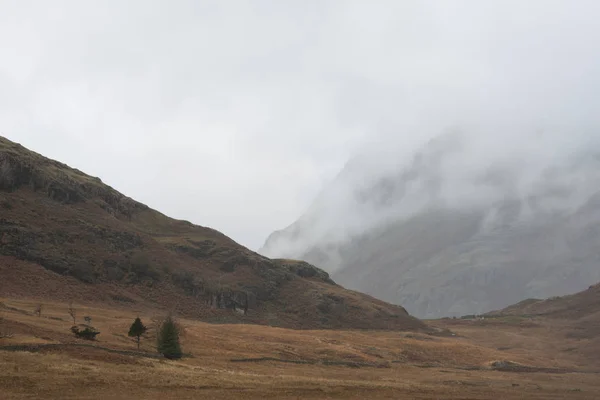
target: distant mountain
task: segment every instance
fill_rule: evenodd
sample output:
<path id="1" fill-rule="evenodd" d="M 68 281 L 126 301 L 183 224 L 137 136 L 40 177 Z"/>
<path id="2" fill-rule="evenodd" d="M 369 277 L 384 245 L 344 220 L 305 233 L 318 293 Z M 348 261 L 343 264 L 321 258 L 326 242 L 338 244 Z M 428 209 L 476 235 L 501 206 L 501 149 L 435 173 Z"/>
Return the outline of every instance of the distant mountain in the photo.
<path id="1" fill-rule="evenodd" d="M 296 328 L 428 329 L 422 322 L 408 315 L 405 309 L 344 288 L 333 282 L 327 273 L 307 263 L 284 259 L 272 260 L 252 252 L 215 230 L 170 218 L 118 192 L 101 181 L 63 164 L 46 158 L 0 136 L 0 292 L 3 297 L 26 297 L 64 301 L 73 300 L 139 309 L 171 311 L 210 321 L 254 323 Z"/>
<path id="2" fill-rule="evenodd" d="M 600 158 L 593 148 L 560 148 L 556 154 L 544 148 L 543 140 L 502 153 L 460 134 L 448 134 L 431 141 L 408 159 L 374 166 L 373 160 L 354 159 L 321 194 L 307 212 L 288 228 L 272 233 L 259 253 L 274 257 L 291 257 L 306 260 L 332 273 L 333 278 L 348 287 L 365 292 L 383 300 L 404 306 L 412 314 L 425 318 L 481 313 L 506 306 L 524 298 L 557 296 L 579 291 L 600 279 Z"/>

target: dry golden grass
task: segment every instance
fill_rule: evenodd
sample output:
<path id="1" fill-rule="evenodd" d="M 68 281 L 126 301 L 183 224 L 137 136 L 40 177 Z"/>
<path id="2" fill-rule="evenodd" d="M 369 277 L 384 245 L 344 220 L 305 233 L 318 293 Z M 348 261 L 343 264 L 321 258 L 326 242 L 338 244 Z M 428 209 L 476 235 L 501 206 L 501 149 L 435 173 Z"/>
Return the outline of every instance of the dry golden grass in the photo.
<path id="1" fill-rule="evenodd" d="M 505 359 L 534 366 L 582 368 L 581 359 L 572 354 L 553 356 L 553 352 L 561 346 L 547 327 L 488 326 L 464 323 L 450 327 L 460 336 L 447 338 L 407 333 L 375 331 L 299 331 L 253 325 L 216 325 L 190 320 L 179 320 L 185 329 L 182 339 L 183 349 L 190 357 L 175 361 L 109 352 L 103 348 L 136 351 L 135 343 L 126 336 L 129 326 L 137 314 L 133 311 L 76 306 L 79 323 L 86 314 L 92 317 L 92 324 L 101 331 L 94 348 L 69 345 L 59 348 L 46 348 L 36 352 L 0 350 L 0 399 L 91 399 L 152 398 L 169 399 L 301 399 L 347 398 L 351 399 L 398 398 L 431 399 L 600 399 L 600 382 L 596 373 L 516 373 L 493 371 L 488 368 L 492 361 Z M 36 301 L 3 299 L 1 330 L 12 330 L 12 338 L 0 339 L 0 346 L 37 343 L 86 344 L 69 333 L 71 323 L 66 304 L 45 302 L 42 317 L 33 316 Z M 235 362 L 231 360 L 265 358 L 310 362 L 314 364 L 298 364 L 269 361 Z M 162 315 L 142 312 L 141 319 L 149 325 Z M 153 339 L 142 340 L 142 351 L 154 352 Z M 497 350 L 501 343 L 512 346 L 510 350 Z M 346 363 L 342 365 L 327 365 L 327 362 Z"/>

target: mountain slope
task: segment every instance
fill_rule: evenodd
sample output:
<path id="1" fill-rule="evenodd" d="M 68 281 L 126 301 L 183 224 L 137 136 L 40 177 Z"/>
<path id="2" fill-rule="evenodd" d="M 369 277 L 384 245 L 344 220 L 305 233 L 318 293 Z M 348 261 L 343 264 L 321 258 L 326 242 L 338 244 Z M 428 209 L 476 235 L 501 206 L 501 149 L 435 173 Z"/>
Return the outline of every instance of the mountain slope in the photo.
<path id="1" fill-rule="evenodd" d="M 272 260 L 252 252 L 215 230 L 169 218 L 123 195 L 94 178 L 56 161 L 50 160 L 4 138 L 0 139 L 0 291 L 5 295 L 119 304 L 129 307 L 174 310 L 188 316 L 223 322 L 248 322 L 300 328 L 337 328 L 428 329 L 423 323 L 408 315 L 402 307 L 391 305 L 362 294 L 346 290 L 333 282 L 325 272 L 307 263 L 290 260 Z"/>
<path id="2" fill-rule="evenodd" d="M 517 316 L 540 317 L 564 323 L 564 328 L 560 330 L 568 338 L 577 339 L 584 353 L 594 355 L 597 361 L 600 354 L 600 282 L 583 291 L 570 295 L 553 297 L 548 299 L 528 299 L 500 310 L 486 314 L 493 317 Z"/>
<path id="3" fill-rule="evenodd" d="M 600 282 L 583 291 L 574 294 L 563 296 L 558 296 L 547 299 L 527 299 L 498 311 L 487 313 L 490 315 L 532 315 L 545 316 L 553 318 L 562 318 L 569 319 L 586 318 L 594 315 L 600 323 Z"/>
<path id="4" fill-rule="evenodd" d="M 303 259 L 327 270 L 341 284 L 405 307 L 412 314 L 426 318 L 480 313 L 504 307 L 523 298 L 557 296 L 579 291 L 600 279 L 598 248 L 600 244 L 600 159 L 592 148 L 574 150 L 557 155 L 545 156 L 526 151 L 493 157 L 462 135 L 450 134 L 431 141 L 406 162 L 378 169 L 360 160 L 352 160 L 333 183 L 325 189 L 305 214 L 289 227 L 270 236 L 259 253 L 269 256 L 283 256 Z"/>

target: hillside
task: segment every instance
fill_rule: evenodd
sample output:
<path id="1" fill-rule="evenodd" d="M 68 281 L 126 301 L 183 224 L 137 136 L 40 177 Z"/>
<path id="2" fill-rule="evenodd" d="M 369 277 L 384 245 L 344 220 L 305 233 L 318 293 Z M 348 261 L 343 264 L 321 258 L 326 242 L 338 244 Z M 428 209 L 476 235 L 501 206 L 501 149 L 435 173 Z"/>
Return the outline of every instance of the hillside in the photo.
<path id="1" fill-rule="evenodd" d="M 540 155 L 539 144 L 517 146 L 518 150 L 495 158 L 489 148 L 464 135 L 450 134 L 431 141 L 407 159 L 384 167 L 360 157 L 353 159 L 298 220 L 288 227 L 271 235 L 259 252 L 265 256 L 303 259 L 328 271 L 336 281 L 347 287 L 367 293 L 382 300 L 403 305 L 411 314 L 424 318 L 477 314 L 505 307 L 525 298 L 560 296 L 579 291 L 600 280 L 598 249 L 600 245 L 600 157 L 593 146 L 583 149 L 558 149 L 551 155 Z"/>
<path id="2" fill-rule="evenodd" d="M 517 316 L 540 317 L 564 322 L 566 327 L 562 330 L 566 332 L 566 336 L 579 339 L 586 339 L 590 341 L 586 343 L 587 351 L 591 351 L 593 345 L 600 350 L 600 283 L 591 286 L 586 290 L 570 295 L 545 299 L 528 299 L 498 311 L 492 311 L 486 315 L 493 317 L 502 316 Z M 600 355 L 600 351 L 596 351 L 597 355 Z"/>
<path id="3" fill-rule="evenodd" d="M 448 329 L 461 335 L 468 335 L 474 343 L 515 351 L 527 352 L 538 351 L 577 365 L 596 368 L 600 368 L 600 283 L 574 294 L 546 299 L 527 299 L 500 310 L 492 311 L 476 318 L 468 317 L 457 319 L 446 318 L 435 322 L 438 327 Z"/>
<path id="4" fill-rule="evenodd" d="M 495 315 L 499 314 L 506 315 L 541 315 L 554 318 L 566 318 L 571 319 L 584 317 L 596 314 L 600 317 L 600 283 L 592 286 L 585 290 L 574 294 L 546 299 L 527 299 L 498 311 L 487 313 L 490 315 Z"/>
<path id="5" fill-rule="evenodd" d="M 456 399 L 598 399 L 600 389 L 598 353 L 585 342 L 559 338 L 554 325 L 547 326 L 540 320 L 522 322 L 496 319 L 492 321 L 439 320 L 434 324 L 448 323 L 457 332 L 456 336 L 442 337 L 410 332 L 339 330 L 294 330 L 247 324 L 228 325 L 212 324 L 181 318 L 177 320 L 183 328 L 181 341 L 185 356 L 179 361 L 166 360 L 156 353 L 154 342 L 158 313 L 75 305 L 80 315 L 91 316 L 94 326 L 102 333 L 92 342 L 76 338 L 68 332 L 71 324 L 67 302 L 45 302 L 41 316 L 34 313 L 37 302 L 0 297 L 0 391 L 2 399 L 42 398 L 47 399 L 199 399 Z M 138 315 L 151 330 L 142 340 L 140 350 L 127 334 L 130 324 Z"/>
<path id="6" fill-rule="evenodd" d="M 344 288 L 334 283 L 325 272 L 305 262 L 281 259 L 272 260 L 252 252 L 215 230 L 170 218 L 114 190 L 99 179 L 42 156 L 4 138 L 0 138 L 0 293 L 4 296 L 69 301 L 142 309 L 158 309 L 174 311 L 184 316 L 217 322 L 244 322 L 296 328 L 428 329 L 422 322 L 408 315 L 405 309 Z"/>

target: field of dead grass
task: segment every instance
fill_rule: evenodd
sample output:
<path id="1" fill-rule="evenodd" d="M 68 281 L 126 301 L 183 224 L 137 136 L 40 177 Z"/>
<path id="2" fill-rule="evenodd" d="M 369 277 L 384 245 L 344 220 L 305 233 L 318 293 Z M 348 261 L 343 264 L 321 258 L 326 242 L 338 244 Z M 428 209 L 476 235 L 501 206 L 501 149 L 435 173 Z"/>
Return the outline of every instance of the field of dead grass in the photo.
<path id="1" fill-rule="evenodd" d="M 454 337 L 439 337 L 413 333 L 368 331 L 301 331 L 252 325 L 218 325 L 183 319 L 179 320 L 183 327 L 182 344 L 186 357 L 179 361 L 169 361 L 155 356 L 153 335 L 142 341 L 141 354 L 136 354 L 136 345 L 126 334 L 137 312 L 75 305 L 79 323 L 85 315 L 92 317 L 92 324 L 101 331 L 97 342 L 87 342 L 74 338 L 68 330 L 72 324 L 65 304 L 45 302 L 41 318 L 34 315 L 35 301 L 0 298 L 0 332 L 13 334 L 10 338 L 0 339 L 0 398 L 5 399 L 123 399 L 127 398 L 194 399 L 305 399 L 347 398 L 352 399 L 398 398 L 431 399 L 600 399 L 600 381 L 597 373 L 585 372 L 581 360 L 571 354 L 552 356 L 559 344 L 552 342 L 550 333 L 542 327 L 522 328 L 457 324 L 449 327 L 458 334 Z M 520 373 L 495 371 L 489 367 L 495 360 L 506 360 L 525 365 L 569 368 L 569 373 Z M 148 326 L 163 315 L 142 312 L 140 316 Z M 535 347 L 535 338 L 528 336 L 528 328 L 542 343 Z"/>

